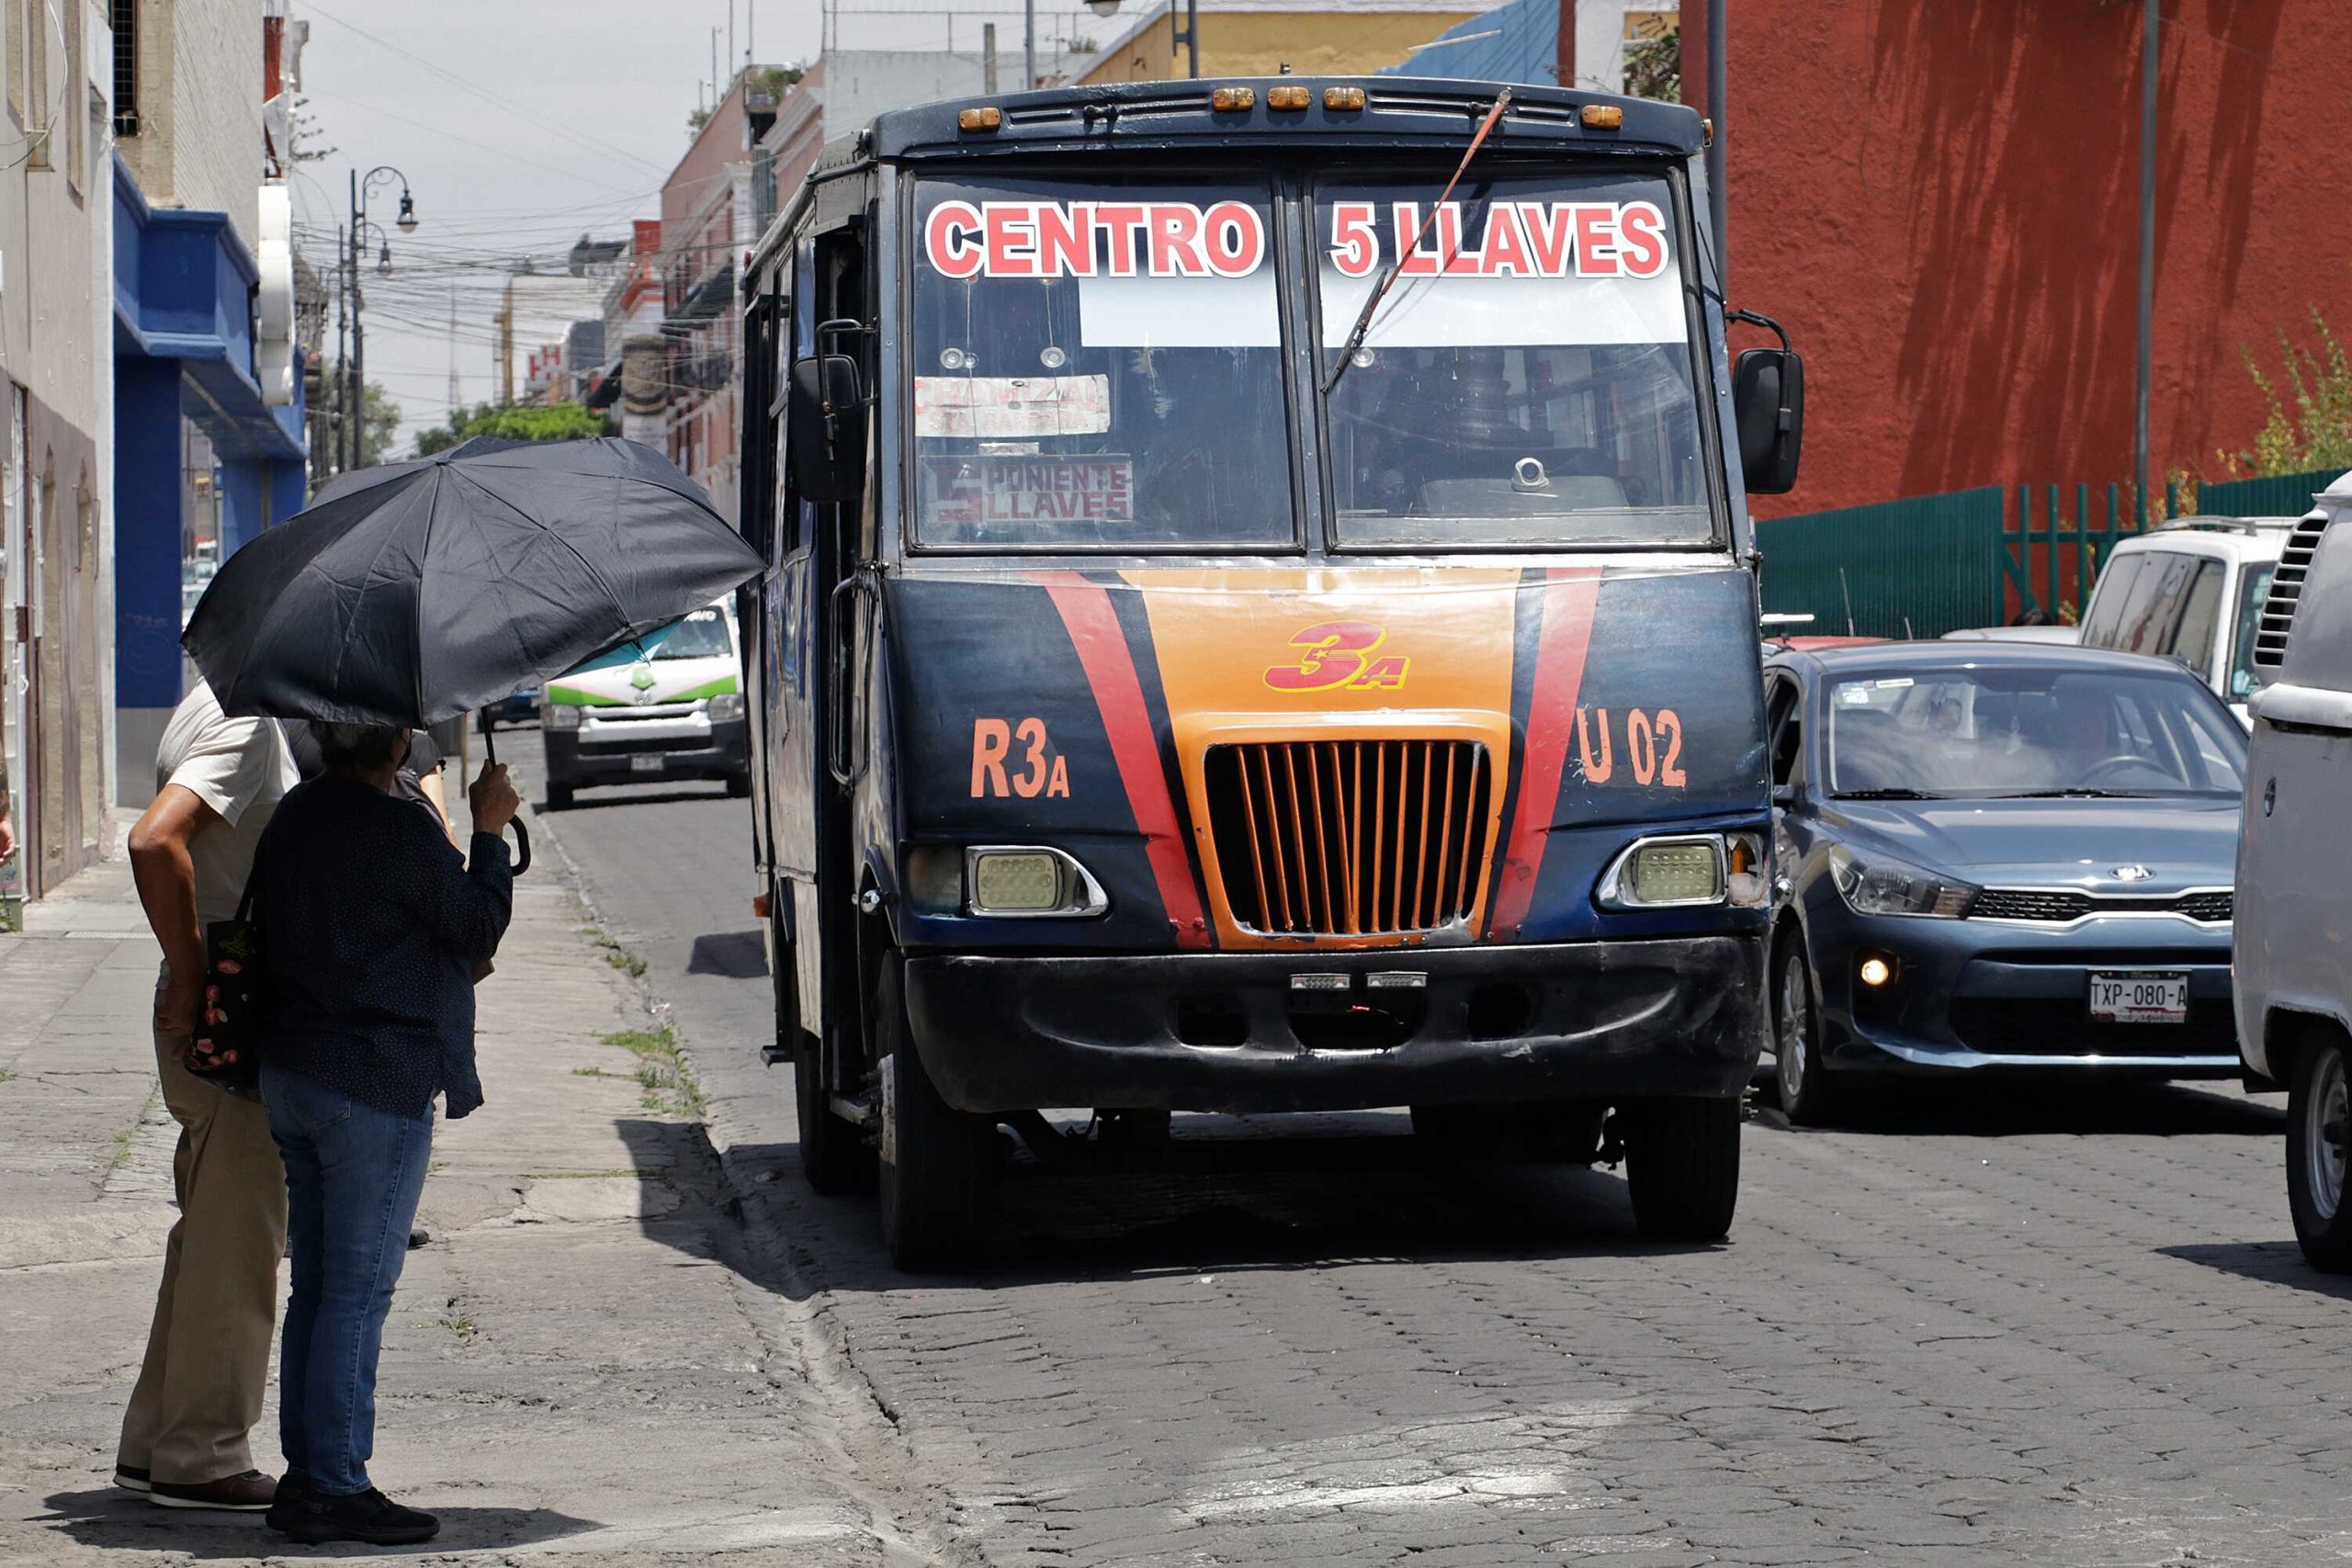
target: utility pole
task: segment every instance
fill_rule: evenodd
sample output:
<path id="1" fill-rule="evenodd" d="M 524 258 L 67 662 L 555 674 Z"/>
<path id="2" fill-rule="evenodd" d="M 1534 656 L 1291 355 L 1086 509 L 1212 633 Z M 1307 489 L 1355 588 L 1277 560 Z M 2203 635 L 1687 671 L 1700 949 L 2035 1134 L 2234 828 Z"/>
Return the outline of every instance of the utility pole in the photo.
<path id="1" fill-rule="evenodd" d="M 1034 90 L 1037 82 L 1037 68 L 1035 40 L 1035 0 L 1024 0 L 1023 59 L 1024 62 L 1024 78 L 1021 87 L 1023 92 Z"/>
<path id="2" fill-rule="evenodd" d="M 2153 312 L 2155 260 L 2154 243 L 2155 151 L 2158 104 L 2159 45 L 2159 0 L 2144 0 L 2139 210 L 2134 430 L 2135 522 L 2142 530 L 2148 526 L 2151 472 L 2151 422 Z"/>
<path id="3" fill-rule="evenodd" d="M 346 446 L 352 469 L 363 466 L 365 452 L 365 403 L 363 299 L 359 285 L 359 271 L 368 221 L 366 217 L 366 197 L 379 179 L 399 179 L 401 189 L 396 226 L 404 233 L 413 232 L 418 221 L 404 174 L 388 165 L 379 165 L 361 175 L 355 167 L 350 175 L 350 227 L 347 251 L 351 340 L 348 400 L 345 409 L 348 434 Z M 388 236 L 378 231 L 383 240 L 379 269 L 389 274 L 391 265 Z"/>
<path id="4" fill-rule="evenodd" d="M 450 288 L 448 320 L 448 369 L 447 399 L 453 426 L 458 412 L 461 397 L 461 385 L 458 368 L 457 355 L 458 289 L 454 282 Z"/>
<path id="5" fill-rule="evenodd" d="M 1712 122 L 1712 134 L 1705 152 L 1710 198 L 1710 219 L 1713 233 L 1719 288 L 1727 292 L 1727 177 L 1725 147 L 1727 137 L 1727 13 L 1730 0 L 1707 0 L 1706 64 L 1707 68 L 1706 113 Z"/>
<path id="6" fill-rule="evenodd" d="M 336 299 L 337 353 L 333 379 L 336 391 L 332 435 L 334 472 L 347 471 L 348 376 L 348 282 L 346 270 L 349 263 L 343 225 L 338 223 L 336 232 Z M 322 388 L 329 378 L 322 376 Z"/>
<path id="7" fill-rule="evenodd" d="M 506 284 L 501 309 L 495 320 L 499 329 L 499 369 L 502 404 L 511 404 L 514 400 L 513 352 L 513 285 L 511 277 Z"/>

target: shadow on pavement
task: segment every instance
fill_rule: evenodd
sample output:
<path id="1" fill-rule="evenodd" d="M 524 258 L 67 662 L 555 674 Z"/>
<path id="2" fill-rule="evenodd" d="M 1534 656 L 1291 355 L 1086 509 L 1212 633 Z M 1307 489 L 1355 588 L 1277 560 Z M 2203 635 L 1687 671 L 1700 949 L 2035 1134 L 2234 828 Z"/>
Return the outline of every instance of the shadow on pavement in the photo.
<path id="1" fill-rule="evenodd" d="M 601 1524 L 543 1509 L 477 1506 L 431 1507 L 428 1498 L 407 1499 L 438 1516 L 443 1528 L 432 1541 L 411 1547 L 368 1547 L 348 1542 L 312 1547 L 295 1544 L 266 1527 L 259 1514 L 164 1509 L 110 1485 L 95 1489 L 53 1495 L 43 1501 L 50 1513 L 34 1517 L 31 1522 L 51 1525 L 86 1547 L 173 1553 L 175 1560 L 254 1562 L 264 1556 L 409 1556 L 518 1548 L 600 1529 Z"/>
<path id="2" fill-rule="evenodd" d="M 1419 1262 L 1706 1252 L 1720 1247 L 1652 1243 L 1637 1237 L 1623 1177 L 1596 1168 L 1445 1164 L 1401 1132 L 1357 1132 L 1363 1122 L 1404 1122 L 1401 1116 L 1348 1118 L 1345 1131 L 1272 1136 L 1233 1118 L 1183 1118 L 1205 1130 L 1179 1134 L 1165 1166 L 1145 1170 L 1054 1169 L 1023 1150 L 1009 1155 L 992 1190 L 992 1235 L 985 1259 L 970 1269 L 910 1276 L 895 1269 L 883 1248 L 873 1195 L 819 1197 L 806 1186 L 793 1143 L 729 1148 L 723 1169 L 695 1127 L 651 1122 L 622 1122 L 618 1130 L 641 1171 L 673 1179 L 692 1175 L 687 1160 L 702 1160 L 717 1203 L 737 1213 L 746 1204 L 771 1212 L 752 1230 L 779 1236 L 791 1254 L 782 1268 L 728 1256 L 713 1228 L 682 1212 L 644 1223 L 648 1236 L 729 1266 L 763 1288 L 797 1297 L 816 1290 L 885 1292 L 921 1286 L 1015 1286 L 1078 1279 L 1307 1268 L 1357 1260 L 1408 1258 Z"/>
<path id="3" fill-rule="evenodd" d="M 743 931 L 706 934 L 694 938 L 685 971 L 691 975 L 706 975 L 741 979 L 764 978 L 768 972 L 763 937 L 758 930 Z"/>
<path id="4" fill-rule="evenodd" d="M 550 807 L 543 799 L 532 803 L 534 812 L 567 814 L 605 807 L 629 806 L 633 807 L 728 799 L 723 784 L 714 781 L 705 788 L 695 790 L 676 789 L 652 793 L 635 793 L 640 786 L 615 786 L 632 793 L 584 793 L 575 795 L 571 806 L 560 808 Z"/>
<path id="5" fill-rule="evenodd" d="M 2305 1260 L 2298 1246 L 2291 1242 L 2195 1244 L 2156 1248 L 2160 1254 L 2262 1282 L 2279 1284 L 2340 1300 L 2352 1301 L 2352 1278 L 2319 1272 Z"/>
<path id="6" fill-rule="evenodd" d="M 1758 1123 L 1782 1132 L 1862 1134 L 1989 1136 L 2066 1134 L 2280 1136 L 2285 1123 L 2281 1105 L 2175 1082 L 2098 1078 L 2091 1074 L 2062 1077 L 1996 1079 L 1977 1083 L 1890 1079 L 1855 1090 L 1855 1102 L 1831 1128 L 1794 1127 L 1777 1110 L 1771 1091 L 1761 1093 Z"/>

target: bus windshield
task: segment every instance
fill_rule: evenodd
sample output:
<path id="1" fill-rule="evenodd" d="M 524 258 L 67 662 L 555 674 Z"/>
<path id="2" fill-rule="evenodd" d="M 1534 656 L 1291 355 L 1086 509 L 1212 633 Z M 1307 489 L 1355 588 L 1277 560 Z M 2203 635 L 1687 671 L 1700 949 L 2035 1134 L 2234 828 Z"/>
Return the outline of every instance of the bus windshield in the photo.
<path id="1" fill-rule="evenodd" d="M 931 546 L 1018 548 L 1285 547 L 1297 538 L 1277 290 L 1271 183 L 927 179 L 917 189 L 911 347 L 916 538 Z"/>
<path id="2" fill-rule="evenodd" d="M 1323 183 L 1316 197 L 1322 336 L 1326 349 L 1337 542 L 1370 546 L 1541 546 L 1558 543 L 1702 544 L 1713 535 L 1675 205 L 1663 177 L 1617 175 L 1479 178 L 1475 173 L 1432 212 L 1440 186 L 1422 182 Z M 1338 362 L 1372 292 L 1400 253 L 1408 258 L 1347 363 Z"/>

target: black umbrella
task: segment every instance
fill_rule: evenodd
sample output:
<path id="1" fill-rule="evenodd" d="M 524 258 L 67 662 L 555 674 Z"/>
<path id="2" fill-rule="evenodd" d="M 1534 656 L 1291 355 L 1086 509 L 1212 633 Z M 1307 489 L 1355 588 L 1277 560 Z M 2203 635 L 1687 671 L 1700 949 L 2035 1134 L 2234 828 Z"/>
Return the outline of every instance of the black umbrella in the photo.
<path id="1" fill-rule="evenodd" d="M 721 596 L 760 570 L 760 558 L 711 507 L 703 491 L 657 451 L 630 440 L 601 438 L 541 445 L 476 441 L 433 457 L 342 476 L 306 512 L 252 540 L 220 567 L 181 640 L 228 714 L 423 728 L 473 710 L 652 631 Z"/>

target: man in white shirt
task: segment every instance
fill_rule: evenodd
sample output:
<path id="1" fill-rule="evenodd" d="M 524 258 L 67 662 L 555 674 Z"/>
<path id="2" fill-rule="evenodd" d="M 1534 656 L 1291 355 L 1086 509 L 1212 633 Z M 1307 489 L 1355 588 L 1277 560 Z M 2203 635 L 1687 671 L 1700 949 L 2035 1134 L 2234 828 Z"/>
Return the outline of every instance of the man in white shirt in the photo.
<path id="1" fill-rule="evenodd" d="M 262 831 L 298 775 L 277 720 L 228 717 L 200 680 L 175 709 L 157 751 L 158 795 L 130 833 L 130 859 L 140 898 L 164 955 L 153 1023 L 164 1100 L 182 1128 L 174 1167 L 180 1217 L 171 1232 L 146 1357 L 127 1411 L 118 1452 L 116 1482 L 165 1506 L 263 1511 L 273 1500 L 276 1483 L 254 1466 L 248 1435 L 261 1414 L 277 1302 L 277 1268 L 287 1235 L 287 1188 L 265 1108 L 190 1074 L 181 1063 L 198 1021 L 207 965 L 203 930 L 210 922 L 234 918 Z"/>

